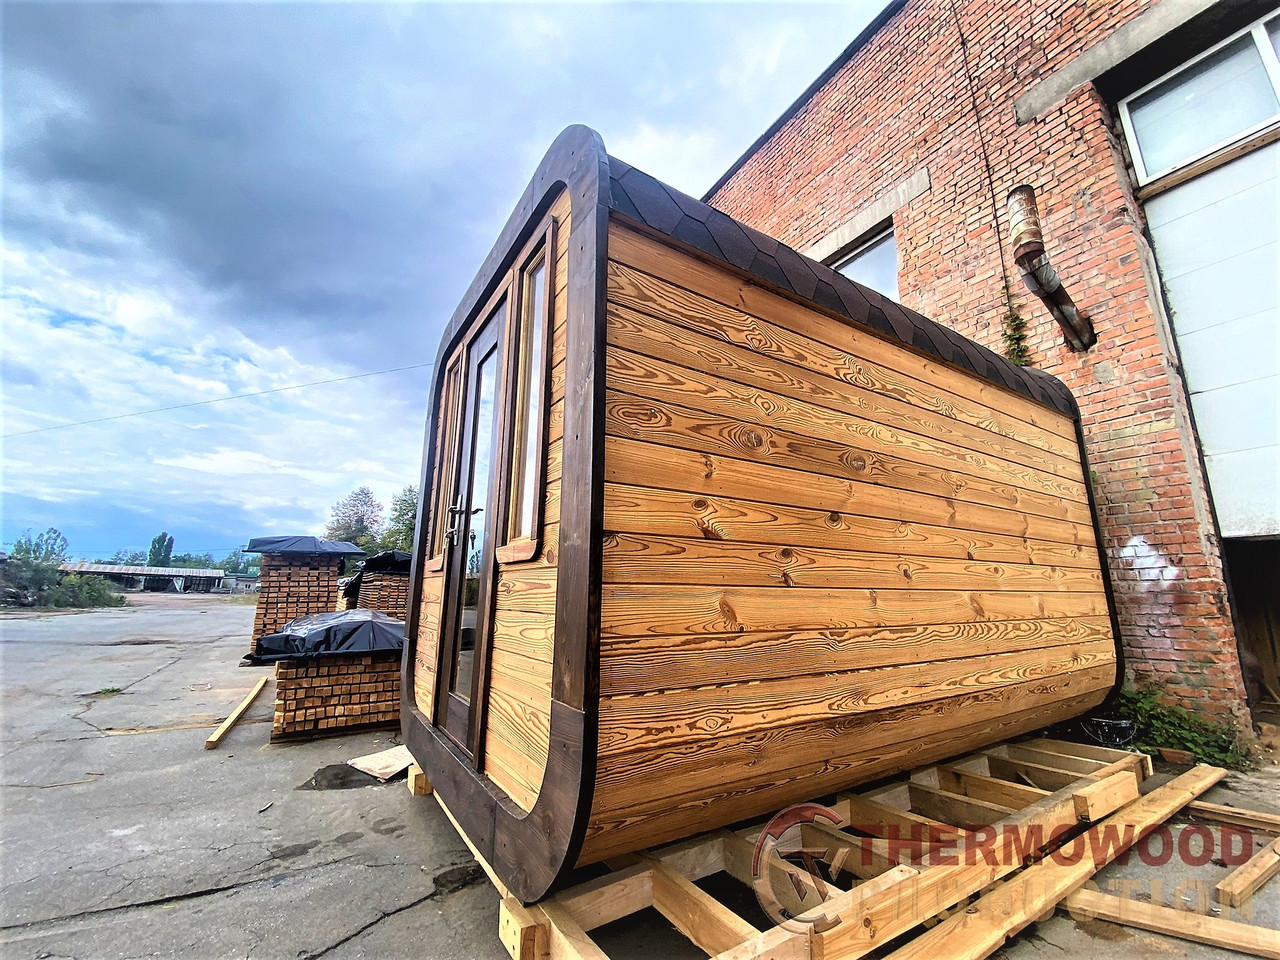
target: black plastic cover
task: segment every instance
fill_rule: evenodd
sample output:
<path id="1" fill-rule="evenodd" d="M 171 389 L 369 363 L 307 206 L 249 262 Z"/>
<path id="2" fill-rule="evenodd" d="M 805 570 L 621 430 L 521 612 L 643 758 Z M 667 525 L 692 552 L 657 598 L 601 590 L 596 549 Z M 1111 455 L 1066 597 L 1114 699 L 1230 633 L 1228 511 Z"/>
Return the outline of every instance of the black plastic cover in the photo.
<path id="1" fill-rule="evenodd" d="M 326 540 L 313 536 L 275 536 L 252 538 L 244 552 L 268 554 L 365 554 L 364 550 L 353 544 L 347 542 Z"/>
<path id="2" fill-rule="evenodd" d="M 405 622 L 373 610 L 357 609 L 337 612 L 309 615 L 293 620 L 277 633 L 266 635 L 258 640 L 256 652 L 246 658 L 250 663 L 264 663 L 293 659 L 308 659 L 338 655 L 402 651 L 405 639 Z"/>
<path id="3" fill-rule="evenodd" d="M 369 558 L 363 562 L 361 569 L 367 572 L 392 572 L 409 574 L 411 564 L 411 557 L 408 553 L 396 550 L 391 550 L 379 553 Z"/>

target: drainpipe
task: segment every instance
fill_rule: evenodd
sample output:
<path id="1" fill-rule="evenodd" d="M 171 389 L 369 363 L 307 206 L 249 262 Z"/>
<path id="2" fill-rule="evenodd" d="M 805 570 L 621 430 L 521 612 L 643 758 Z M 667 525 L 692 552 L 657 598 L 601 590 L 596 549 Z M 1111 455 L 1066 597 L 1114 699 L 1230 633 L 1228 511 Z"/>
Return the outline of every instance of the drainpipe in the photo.
<path id="1" fill-rule="evenodd" d="M 1065 343 L 1074 351 L 1085 352 L 1096 344 L 1097 337 L 1090 320 L 1080 312 L 1067 292 L 1047 255 L 1033 187 L 1022 185 L 1011 191 L 1007 200 L 1013 258 L 1018 267 L 1027 288 L 1042 301 L 1063 330 Z"/>

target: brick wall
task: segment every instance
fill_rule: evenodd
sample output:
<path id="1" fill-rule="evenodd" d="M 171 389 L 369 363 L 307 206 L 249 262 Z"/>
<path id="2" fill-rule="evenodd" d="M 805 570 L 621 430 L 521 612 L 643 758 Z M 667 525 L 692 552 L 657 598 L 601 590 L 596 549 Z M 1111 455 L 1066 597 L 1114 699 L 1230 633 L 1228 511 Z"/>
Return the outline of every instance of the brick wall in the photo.
<path id="1" fill-rule="evenodd" d="M 1063 347 L 1059 329 L 1040 302 L 1027 293 L 1011 261 L 1007 264 L 1015 308 L 1027 319 L 1032 363 L 1068 383 L 1081 405 L 1128 665 L 1133 676 L 1165 682 L 1174 697 L 1200 711 L 1246 719 L 1247 707 L 1219 552 L 1183 387 L 1171 351 L 1143 219 L 1111 109 L 1089 85 L 1075 92 L 1039 119 L 1019 126 L 1012 107 L 1015 96 L 1149 7 L 1152 1 L 958 0 L 912 0 L 720 189 L 712 204 L 803 252 L 922 166 L 928 167 L 932 188 L 895 214 L 901 302 L 999 352 L 1004 302 L 1001 251 L 1008 234 L 1004 200 L 1011 188 L 1028 182 L 1037 192 L 1049 254 L 1071 295 L 1096 326 L 1100 343 L 1085 355 Z M 964 32 L 974 93 L 968 84 L 960 33 Z"/>
<path id="2" fill-rule="evenodd" d="M 385 571 L 371 572 L 362 573 L 358 599 L 356 606 L 361 609 L 370 609 L 381 612 L 398 619 L 406 620 L 409 600 L 409 574 Z"/>
<path id="3" fill-rule="evenodd" d="M 400 654 L 339 655 L 304 661 L 276 661 L 276 697 L 271 739 L 340 731 L 350 728 L 398 723 L 400 707 Z"/>
<path id="4" fill-rule="evenodd" d="M 338 594 L 337 580 L 341 571 L 342 560 L 340 555 L 326 554 L 313 555 L 265 554 L 262 558 L 260 581 L 253 632 L 254 647 L 261 636 L 277 632 L 292 619 L 309 614 L 334 612 Z"/>

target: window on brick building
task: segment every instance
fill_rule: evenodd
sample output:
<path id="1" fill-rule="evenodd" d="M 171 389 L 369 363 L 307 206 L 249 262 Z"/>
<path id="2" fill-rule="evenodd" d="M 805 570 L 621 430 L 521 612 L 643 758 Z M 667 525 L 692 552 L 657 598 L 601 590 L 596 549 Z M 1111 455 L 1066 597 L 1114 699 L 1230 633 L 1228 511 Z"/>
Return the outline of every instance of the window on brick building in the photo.
<path id="1" fill-rule="evenodd" d="M 1145 184 L 1280 125 L 1280 60 L 1277 56 L 1277 44 L 1280 40 L 1280 17 L 1261 21 L 1188 62 L 1121 101 L 1120 112 L 1140 183 Z"/>
<path id="2" fill-rule="evenodd" d="M 879 228 L 855 247 L 852 253 L 844 254 L 834 265 L 834 269 L 858 283 L 868 287 L 895 301 L 899 300 L 897 246 L 893 228 L 891 224 Z"/>

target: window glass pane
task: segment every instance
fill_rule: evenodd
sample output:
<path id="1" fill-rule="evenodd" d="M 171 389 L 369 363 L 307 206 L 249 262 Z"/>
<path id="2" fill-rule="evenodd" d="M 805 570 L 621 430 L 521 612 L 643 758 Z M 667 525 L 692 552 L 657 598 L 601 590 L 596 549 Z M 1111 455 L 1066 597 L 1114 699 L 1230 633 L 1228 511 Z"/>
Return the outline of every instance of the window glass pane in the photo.
<path id="1" fill-rule="evenodd" d="M 1267 30 L 1272 46 L 1276 51 L 1278 56 L 1280 56 L 1280 16 L 1267 23 Z"/>
<path id="2" fill-rule="evenodd" d="M 1227 141 L 1280 112 L 1280 106 L 1252 36 L 1247 35 L 1129 103 L 1130 118 L 1148 176 L 1158 174 Z"/>
<path id="3" fill-rule="evenodd" d="M 872 289 L 893 300 L 898 301 L 898 270 L 895 234 L 891 231 L 869 244 L 837 267 L 838 271 L 851 279 Z"/>
<path id="4" fill-rule="evenodd" d="M 544 356 L 546 329 L 545 305 L 546 301 L 546 259 L 527 275 L 520 348 L 522 359 L 517 410 L 517 446 L 513 459 L 517 472 L 514 478 L 511 538 L 533 537 L 539 458 L 542 454 L 539 434 L 543 418 L 543 395 L 545 383 Z"/>

